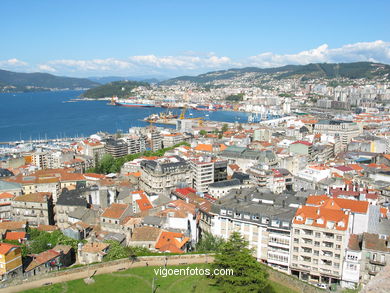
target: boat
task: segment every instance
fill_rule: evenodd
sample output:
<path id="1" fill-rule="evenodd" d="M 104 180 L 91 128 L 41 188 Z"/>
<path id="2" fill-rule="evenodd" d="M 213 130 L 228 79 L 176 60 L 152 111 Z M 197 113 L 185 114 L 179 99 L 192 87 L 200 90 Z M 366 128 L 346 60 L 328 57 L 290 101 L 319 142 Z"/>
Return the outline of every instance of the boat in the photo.
<path id="1" fill-rule="evenodd" d="M 201 111 L 216 111 L 216 110 L 213 106 L 212 104 L 207 105 L 209 106 L 205 105 L 200 105 L 196 106 L 196 108 L 194 109 Z"/>
<path id="2" fill-rule="evenodd" d="M 145 118 L 144 121 L 150 122 L 154 122 L 154 123 L 158 121 L 165 121 L 172 120 L 178 118 L 178 115 L 174 114 L 170 111 L 166 112 L 161 112 L 158 114 L 152 114 Z"/>
<path id="3" fill-rule="evenodd" d="M 147 100 L 135 98 L 121 99 L 117 98 L 119 97 L 113 97 L 110 103 L 116 106 L 133 107 L 154 107 L 157 105 L 151 100 Z"/>

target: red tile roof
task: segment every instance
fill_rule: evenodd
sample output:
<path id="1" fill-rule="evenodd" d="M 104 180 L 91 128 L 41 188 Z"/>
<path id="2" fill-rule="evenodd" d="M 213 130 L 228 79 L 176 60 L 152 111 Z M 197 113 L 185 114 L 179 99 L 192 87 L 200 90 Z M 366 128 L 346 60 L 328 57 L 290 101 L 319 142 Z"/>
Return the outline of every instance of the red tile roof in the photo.
<path id="1" fill-rule="evenodd" d="M 312 143 L 311 143 L 307 141 L 296 141 L 291 144 L 302 144 L 308 146 L 312 146 Z"/>
<path id="2" fill-rule="evenodd" d="M 0 199 L 5 199 L 9 198 L 10 199 L 14 197 L 16 195 L 10 194 L 12 193 L 2 192 L 4 193 L 0 193 Z"/>
<path id="3" fill-rule="evenodd" d="M 137 200 L 136 201 L 140 210 L 143 211 L 149 210 L 149 209 L 153 208 L 152 204 L 151 203 L 146 195 L 143 191 L 134 191 L 133 194 L 139 194 L 139 195 L 141 198 Z"/>
<path id="4" fill-rule="evenodd" d="M 334 223 L 333 229 L 343 231 L 347 230 L 349 217 L 345 212 L 340 209 L 336 208 L 332 208 L 309 206 L 303 206 L 296 211 L 295 217 L 293 221 L 294 224 L 310 225 L 312 226 L 326 228 L 329 221 Z M 310 223 L 307 221 L 309 220 L 313 221 Z M 339 224 L 342 223 L 342 225 Z"/>
<path id="5" fill-rule="evenodd" d="M 120 219 L 125 212 L 129 207 L 129 205 L 127 204 L 122 204 L 114 203 L 109 207 L 105 209 L 105 210 L 101 216 L 104 217 L 116 219 Z"/>
<path id="6" fill-rule="evenodd" d="M 155 246 L 155 248 L 161 251 L 166 251 L 178 253 L 182 253 L 184 252 L 182 249 L 185 244 L 189 241 L 189 238 L 184 236 L 185 235 L 181 233 L 169 232 L 162 232 Z"/>
<path id="7" fill-rule="evenodd" d="M 26 238 L 26 232 L 7 232 L 5 238 L 7 240 L 17 240 Z"/>
<path id="8" fill-rule="evenodd" d="M 0 243 L 0 255 L 3 255 L 8 253 L 12 248 L 16 248 L 19 247 L 19 246 L 6 243 Z"/>
<path id="9" fill-rule="evenodd" d="M 177 188 L 175 191 L 183 195 L 188 195 L 190 193 L 196 193 L 196 190 L 194 188 L 188 187 L 186 188 Z"/>
<path id="10" fill-rule="evenodd" d="M 350 210 L 355 213 L 367 213 L 369 205 L 369 202 L 365 201 L 360 201 L 356 200 L 339 198 L 333 197 L 329 197 L 325 195 L 321 195 L 317 196 L 311 195 L 313 196 L 309 196 L 306 202 L 307 205 L 315 205 L 315 206 L 328 208 L 335 209 L 339 209 Z"/>

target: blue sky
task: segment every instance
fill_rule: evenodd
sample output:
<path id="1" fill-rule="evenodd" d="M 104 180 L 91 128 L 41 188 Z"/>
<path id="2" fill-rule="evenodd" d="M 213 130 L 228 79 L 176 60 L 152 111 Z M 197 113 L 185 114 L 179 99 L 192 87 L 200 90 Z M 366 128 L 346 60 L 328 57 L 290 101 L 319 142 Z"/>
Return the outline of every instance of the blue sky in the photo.
<path id="1" fill-rule="evenodd" d="M 204 0 L 190 1 L 147 1 L 113 0 L 109 1 L 89 0 L 35 0 L 0 0 L 0 68 L 18 71 L 43 71 L 61 75 L 77 76 L 138 75 L 168 75 L 195 74 L 217 69 L 247 66 L 272 67 L 288 64 L 303 64 L 311 62 L 343 62 L 367 60 L 390 63 L 390 16 L 390 1 L 357 1 L 287 0 L 251 1 L 247 0 L 235 1 Z"/>

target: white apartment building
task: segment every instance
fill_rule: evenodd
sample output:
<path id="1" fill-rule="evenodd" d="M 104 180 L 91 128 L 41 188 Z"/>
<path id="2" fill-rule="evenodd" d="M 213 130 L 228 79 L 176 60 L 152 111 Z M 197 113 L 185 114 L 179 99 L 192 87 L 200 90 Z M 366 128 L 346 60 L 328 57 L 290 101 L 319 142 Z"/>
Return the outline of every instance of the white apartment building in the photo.
<path id="1" fill-rule="evenodd" d="M 336 120 L 322 120 L 315 124 L 314 133 L 317 133 L 329 135 L 339 136 L 341 141 L 342 149 L 345 150 L 349 142 L 355 137 L 360 135 L 363 131 L 362 127 L 358 124 L 350 121 Z"/>
<path id="2" fill-rule="evenodd" d="M 342 281 L 343 267 L 343 263 L 348 245 L 349 237 L 354 231 L 362 231 L 367 227 L 369 214 L 368 203 L 369 202 L 328 197 L 324 195 L 318 196 L 309 196 L 305 206 L 301 206 L 297 211 L 293 221 L 291 272 L 298 277 L 303 280 L 313 283 L 338 284 Z"/>

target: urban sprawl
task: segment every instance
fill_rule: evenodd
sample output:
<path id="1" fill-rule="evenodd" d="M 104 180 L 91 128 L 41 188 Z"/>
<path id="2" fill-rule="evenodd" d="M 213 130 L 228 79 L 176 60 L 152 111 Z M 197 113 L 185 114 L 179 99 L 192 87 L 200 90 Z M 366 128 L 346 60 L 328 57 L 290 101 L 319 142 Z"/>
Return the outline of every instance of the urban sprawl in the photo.
<path id="1" fill-rule="evenodd" d="M 135 88 L 134 95 L 140 100 L 171 108 L 181 107 L 182 114 L 173 119 L 176 128 L 159 127 L 154 123 L 146 127 L 134 127 L 125 132 L 112 134 L 99 132 L 88 137 L 35 142 L 21 141 L 1 146 L 0 151 L 0 238 L 0 274 L 5 283 L 15 278 L 24 279 L 75 264 L 88 264 L 103 261 L 115 241 L 123 246 L 140 247 L 155 252 L 180 254 L 193 251 L 205 233 L 226 239 L 236 230 L 248 241 L 258 261 L 312 284 L 338 285 L 347 289 L 366 284 L 390 262 L 390 115 L 389 110 L 390 84 L 383 80 L 372 80 L 270 79 L 262 81 L 261 86 L 252 84 L 252 72 L 228 81 L 221 79 L 204 86 L 189 82 Z M 77 247 L 62 244 L 32 255 L 22 255 L 22 246 L 29 245 L 31 229 L 63 235 L 78 242 Z M 211 121 L 204 117 L 191 117 L 186 109 L 200 107 L 213 111 L 226 109 L 251 113 L 247 121 L 225 122 Z"/>

